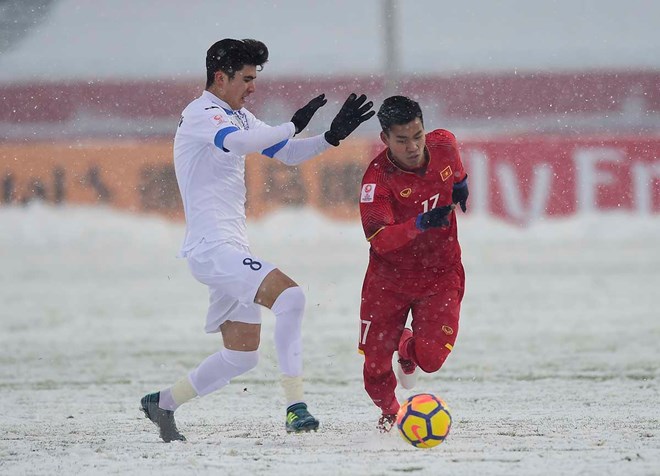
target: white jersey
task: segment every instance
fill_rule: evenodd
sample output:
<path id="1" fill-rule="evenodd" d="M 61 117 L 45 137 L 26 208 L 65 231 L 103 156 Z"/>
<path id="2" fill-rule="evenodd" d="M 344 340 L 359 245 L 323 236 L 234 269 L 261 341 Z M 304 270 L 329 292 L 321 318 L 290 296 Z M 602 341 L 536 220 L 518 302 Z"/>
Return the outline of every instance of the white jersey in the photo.
<path id="1" fill-rule="evenodd" d="M 247 246 L 245 205 L 246 201 L 245 168 L 245 153 L 261 152 L 272 157 L 296 132 L 291 122 L 274 127 L 265 124 L 244 108 L 234 112 L 227 104 L 208 91 L 204 91 L 202 96 L 191 102 L 183 111 L 174 140 L 174 161 L 177 180 L 182 198 L 186 221 L 186 233 L 179 255 L 185 258 L 189 251 L 203 240 L 207 242 L 223 241 Z M 228 137 L 238 131 L 260 131 L 255 134 L 236 134 L 242 141 L 233 139 L 235 144 L 230 152 L 225 146 Z"/>

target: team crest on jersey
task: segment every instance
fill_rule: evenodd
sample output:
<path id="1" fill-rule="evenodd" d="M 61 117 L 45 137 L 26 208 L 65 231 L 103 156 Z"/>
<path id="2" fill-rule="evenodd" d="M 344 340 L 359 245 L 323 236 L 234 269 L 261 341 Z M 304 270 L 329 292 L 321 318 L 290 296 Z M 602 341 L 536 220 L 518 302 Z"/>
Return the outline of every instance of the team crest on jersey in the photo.
<path id="1" fill-rule="evenodd" d="M 411 194 L 412 192 L 411 188 L 406 188 L 400 191 L 400 196 L 404 198 L 408 198 Z"/>
<path id="2" fill-rule="evenodd" d="M 218 114 L 219 115 L 215 115 L 211 118 L 210 119 L 212 123 L 216 126 L 220 126 L 224 121 L 224 117 L 222 115 Z"/>
<path id="3" fill-rule="evenodd" d="M 453 328 L 449 326 L 445 325 L 442 326 L 442 331 L 447 335 L 452 335 L 454 332 Z"/>
<path id="4" fill-rule="evenodd" d="M 452 170 L 450 166 L 449 165 L 441 171 L 440 174 L 443 182 L 445 181 L 452 176 Z"/>
<path id="5" fill-rule="evenodd" d="M 362 187 L 360 201 L 362 203 L 372 203 L 374 200 L 374 196 L 376 184 L 364 184 Z"/>

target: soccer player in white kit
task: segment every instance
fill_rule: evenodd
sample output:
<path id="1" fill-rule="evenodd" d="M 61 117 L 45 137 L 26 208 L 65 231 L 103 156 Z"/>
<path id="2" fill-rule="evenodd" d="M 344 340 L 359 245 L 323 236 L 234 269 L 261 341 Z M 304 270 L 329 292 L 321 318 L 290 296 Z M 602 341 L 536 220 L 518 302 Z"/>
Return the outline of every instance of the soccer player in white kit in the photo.
<path id="1" fill-rule="evenodd" d="M 295 282 L 272 264 L 250 253 L 246 232 L 246 214 L 245 154 L 261 153 L 289 165 L 297 165 L 315 156 L 344 139 L 374 114 L 372 102 L 351 93 L 325 134 L 303 139 L 292 139 L 305 128 L 316 111 L 327 102 L 323 94 L 313 99 L 293 115 L 291 121 L 272 127 L 259 120 L 244 107 L 245 99 L 255 91 L 256 76 L 268 59 L 268 48 L 259 40 L 222 39 L 211 46 L 206 55 L 207 81 L 205 91 L 183 110 L 174 141 L 174 163 L 186 219 L 186 232 L 179 256 L 186 257 L 193 277 L 208 286 L 210 298 L 205 329 L 208 333 L 221 332 L 224 348 L 206 359 L 172 386 L 141 398 L 141 409 L 149 419 L 157 425 L 164 441 L 185 440 L 176 427 L 174 412 L 180 405 L 198 396 L 204 396 L 227 385 L 231 379 L 257 366 L 261 326 L 260 305 L 271 309 L 275 316 L 275 345 L 287 407 L 285 428 L 287 432 L 303 432 L 318 429 L 319 421 L 308 412 L 303 393 L 303 374 L 301 329 L 305 303 L 303 291 Z"/>

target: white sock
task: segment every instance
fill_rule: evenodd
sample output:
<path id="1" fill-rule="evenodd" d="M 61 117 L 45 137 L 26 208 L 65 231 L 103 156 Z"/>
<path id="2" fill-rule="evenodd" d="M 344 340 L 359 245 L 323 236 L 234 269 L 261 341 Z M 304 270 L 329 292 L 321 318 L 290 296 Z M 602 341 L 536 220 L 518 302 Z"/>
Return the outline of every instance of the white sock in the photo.
<path id="1" fill-rule="evenodd" d="M 286 403 L 287 408 L 294 404 L 303 402 L 303 380 L 302 376 L 294 377 L 290 377 L 283 375 L 281 378 L 281 384 L 284 391 Z"/>
<path id="2" fill-rule="evenodd" d="M 174 411 L 182 404 L 198 396 L 187 375 L 178 381 L 173 386 L 161 391 L 159 401 L 159 407 L 166 410 Z"/>
<path id="3" fill-rule="evenodd" d="M 258 351 L 237 351 L 226 349 L 211 355 L 204 360 L 197 368 L 190 372 L 188 378 L 197 395 L 204 396 L 223 387 L 229 383 L 231 379 L 240 375 L 250 370 L 256 366 L 258 362 Z"/>
<path id="4" fill-rule="evenodd" d="M 302 322 L 305 304 L 305 295 L 299 286 L 285 289 L 275 301 L 271 309 L 275 316 L 275 327 L 274 338 L 280 370 L 285 376 L 292 377 L 301 376 L 303 371 L 302 352 Z"/>

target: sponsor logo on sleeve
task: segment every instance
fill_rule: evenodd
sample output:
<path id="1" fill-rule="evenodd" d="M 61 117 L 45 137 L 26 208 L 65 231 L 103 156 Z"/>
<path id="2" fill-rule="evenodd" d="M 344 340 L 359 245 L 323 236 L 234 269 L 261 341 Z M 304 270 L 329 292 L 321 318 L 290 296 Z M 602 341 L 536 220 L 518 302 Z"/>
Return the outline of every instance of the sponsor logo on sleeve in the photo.
<path id="1" fill-rule="evenodd" d="M 441 177 L 443 182 L 445 181 L 452 176 L 452 170 L 450 166 L 449 165 L 441 171 L 440 174 Z"/>
<path id="2" fill-rule="evenodd" d="M 364 184 L 362 187 L 360 201 L 362 203 L 372 203 L 374 200 L 374 196 L 376 184 Z"/>

